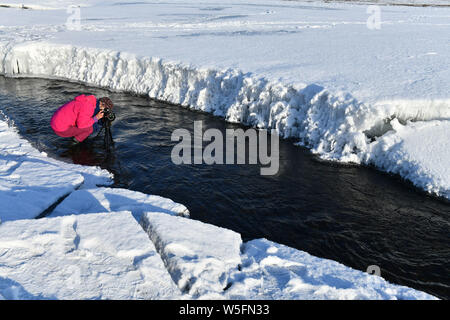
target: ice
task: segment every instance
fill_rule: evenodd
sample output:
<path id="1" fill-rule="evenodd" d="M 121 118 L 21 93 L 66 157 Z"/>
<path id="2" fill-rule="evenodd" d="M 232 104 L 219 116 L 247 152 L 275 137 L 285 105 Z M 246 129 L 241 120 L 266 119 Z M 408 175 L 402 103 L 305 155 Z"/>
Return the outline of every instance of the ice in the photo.
<path id="1" fill-rule="evenodd" d="M 215 114 L 233 122 L 239 122 L 261 128 L 275 128 L 281 137 L 294 138 L 324 159 L 373 165 L 383 170 L 399 174 L 428 192 L 449 198 L 450 102 L 448 83 L 450 76 L 448 37 L 450 30 L 448 8 L 381 7 L 382 24 L 378 31 L 367 28 L 367 6 L 316 2 L 278 1 L 210 1 L 206 3 L 179 1 L 149 3 L 92 1 L 81 8 L 80 32 L 69 28 L 67 6 L 79 3 L 73 1 L 46 0 L 25 2 L 31 10 L 0 8 L 0 73 L 9 76 L 33 76 L 62 79 L 137 93 Z M 96 188 L 111 183 L 111 174 L 96 167 L 83 167 L 60 162 L 36 151 L 4 121 L 0 121 L 0 299 L 169 299 L 173 298 L 278 299 L 433 299 L 430 295 L 408 288 L 390 284 L 381 278 L 263 239 L 242 243 L 240 235 L 232 231 L 178 216 L 188 216 L 187 208 L 170 200 L 123 189 Z M 69 195 L 53 211 L 50 218 L 31 220 L 65 196 Z M 21 1 L 9 0 L 11 4 L 20 8 Z M 420 5 L 419 0 L 405 2 Z M 390 4 L 398 0 L 381 0 Z M 140 219 L 145 231 L 136 223 Z"/>
<path id="2" fill-rule="evenodd" d="M 352 2 L 357 4 L 376 5 L 380 4 L 381 5 L 400 5 L 423 6 L 450 6 L 450 1 L 446 0 L 332 0 L 335 2 Z"/>
<path id="3" fill-rule="evenodd" d="M 74 5 L 82 7 L 87 7 L 92 6 L 101 5 L 105 2 L 102 0 L 92 0 L 83 2 L 72 0 L 42 0 L 36 5 L 36 1 L 10 0 L 0 2 L 1 5 L 9 6 L 12 8 L 21 8 L 25 7 L 34 10 L 49 10 L 64 9 L 70 5 Z M 334 2 L 352 2 L 355 4 L 380 4 L 403 5 L 415 5 L 419 6 L 430 5 L 442 5 L 440 6 L 450 5 L 450 1 L 446 0 L 303 0 L 289 0 L 292 1 L 297 1 L 303 3 Z M 133 4 L 146 4 L 146 2 L 137 2 L 132 0 L 130 1 L 124 1 L 113 3 L 117 6 L 123 6 Z M 223 10 L 223 7 L 217 5 L 203 9 L 210 11 L 219 11 Z M 170 1 L 173 3 L 183 3 L 187 1 L 177 0 L 179 1 Z M 279 2 L 277 1 L 268 1 L 265 3 L 270 4 L 270 2 Z"/>
<path id="4" fill-rule="evenodd" d="M 67 164 L 49 158 L 44 154 L 37 151 L 25 140 L 19 137 L 13 128 L 8 127 L 5 121 L 0 120 L 0 221 L 35 218 L 62 198 L 83 185 L 94 185 L 98 183 L 110 183 L 110 174 L 103 170 Z"/>
<path id="5" fill-rule="evenodd" d="M 379 139 L 373 145 L 372 157 L 375 164 L 386 171 L 398 174 L 412 181 L 417 186 L 431 193 L 450 199 L 450 163 L 448 158 L 450 147 L 450 121 L 429 121 L 409 122 L 403 125 L 397 120 L 391 121 L 393 129 Z"/>
<path id="6" fill-rule="evenodd" d="M 174 284 L 154 246 L 145 233 L 129 212 L 104 213 L 8 222 L 0 224 L 0 294 L 6 299 L 174 299 L 182 297 L 180 291 Z"/>
<path id="7" fill-rule="evenodd" d="M 245 243 L 243 247 L 243 262 L 241 271 L 235 272 L 230 280 L 232 284 L 225 294 L 228 299 L 343 299 L 348 300 L 359 299 L 436 299 L 425 293 L 401 286 L 390 284 L 381 277 L 349 268 L 332 260 L 323 259 L 312 256 L 305 252 L 263 239 L 257 239 Z"/>
<path id="8" fill-rule="evenodd" d="M 207 3 L 176 1 L 165 3 L 128 2 L 110 3 L 93 1 L 81 8 L 80 32 L 66 26 L 70 14 L 65 11 L 74 1 L 43 1 L 38 5 L 58 10 L 28 10 L 0 9 L 0 74 L 12 76 L 34 76 L 65 79 L 140 94 L 215 114 L 233 122 L 239 122 L 261 128 L 276 129 L 281 137 L 294 138 L 324 159 L 373 165 L 383 170 L 397 166 L 392 157 L 385 157 L 382 161 L 373 153 L 378 144 L 373 137 L 387 134 L 386 126 L 393 118 L 405 123 L 409 121 L 444 121 L 450 119 L 450 97 L 447 83 L 450 76 L 448 38 L 450 31 L 448 7 L 381 6 L 381 29 L 374 30 L 367 27 L 367 5 L 292 1 L 211 1 Z M 447 197 L 449 181 L 439 180 L 429 174 L 438 164 L 432 156 L 426 161 L 414 162 L 416 156 L 407 154 L 410 149 L 405 149 L 404 162 L 394 171 L 429 192 Z M 423 1 L 382 0 L 369 3 L 402 3 L 422 5 Z M 450 157 L 448 150 L 442 154 L 447 162 Z M 414 174 L 409 173 L 412 166 L 418 166 Z M 436 0 L 434 4 L 449 4 Z M 38 4 L 31 0 L 27 5 Z"/>
<path id="9" fill-rule="evenodd" d="M 241 236 L 233 231 L 197 221 L 156 212 L 148 212 L 143 215 L 141 223 L 143 227 L 147 232 L 161 255 L 172 277 L 180 289 L 199 299 L 215 299 L 220 298 L 227 284 L 230 273 L 237 268 L 241 261 L 240 254 Z"/>
<path id="10" fill-rule="evenodd" d="M 37 216 L 59 199 L 72 191 L 83 183 L 83 177 L 79 174 L 72 172 L 63 170 L 47 164 L 40 163 L 25 157 L 17 160 L 21 163 L 10 168 L 9 173 L 6 177 L 2 177 L 0 181 L 0 200 L 2 204 L 0 208 L 0 217 L 2 221 L 20 219 L 33 218 Z"/>
<path id="11" fill-rule="evenodd" d="M 50 215 L 51 217 L 66 215 L 116 211 L 127 210 L 131 211 L 136 220 L 140 221 L 142 213 L 148 211 L 155 211 L 173 215 L 189 216 L 189 211 L 184 205 L 176 203 L 169 199 L 154 195 L 148 195 L 143 193 L 120 188 L 97 188 L 91 189 L 78 190 L 72 193 L 59 204 Z"/>

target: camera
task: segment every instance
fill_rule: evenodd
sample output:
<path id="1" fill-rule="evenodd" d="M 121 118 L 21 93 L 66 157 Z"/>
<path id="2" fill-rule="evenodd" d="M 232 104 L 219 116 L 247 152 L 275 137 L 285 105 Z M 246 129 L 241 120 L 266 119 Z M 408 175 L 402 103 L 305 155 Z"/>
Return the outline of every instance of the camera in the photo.
<path id="1" fill-rule="evenodd" d="M 115 120 L 116 117 L 113 111 L 109 108 L 104 108 L 103 110 L 103 114 L 106 121 L 107 120 L 111 122 Z"/>

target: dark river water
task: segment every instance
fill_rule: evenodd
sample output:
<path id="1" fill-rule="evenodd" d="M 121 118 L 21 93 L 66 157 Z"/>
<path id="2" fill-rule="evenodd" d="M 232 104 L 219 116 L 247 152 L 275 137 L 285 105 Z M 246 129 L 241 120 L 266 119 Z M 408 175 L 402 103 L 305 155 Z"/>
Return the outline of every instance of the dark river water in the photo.
<path id="1" fill-rule="evenodd" d="M 211 115 L 125 93 L 114 93 L 101 89 L 63 81 L 36 79 L 13 79 L 0 77 L 0 110 L 14 121 L 21 134 L 40 150 L 47 152 L 50 156 L 74 163 L 103 166 L 115 174 L 115 186 L 170 198 L 189 207 L 191 218 L 238 231 L 245 240 L 263 237 L 310 253 L 320 257 L 332 259 L 364 272 L 370 264 L 379 266 L 383 277 L 389 281 L 422 290 L 442 298 L 450 298 L 450 201 L 428 196 L 400 179 L 368 167 L 344 165 L 320 161 L 306 149 L 294 146 L 293 141 L 280 141 L 280 170 L 276 176 L 261 176 L 259 165 L 174 165 L 171 160 L 171 151 L 176 142 L 170 141 L 174 129 L 183 128 L 193 132 L 193 121 L 203 120 L 203 128 L 217 128 L 223 132 L 228 128 L 246 128 L 231 124 Z M 104 150 L 102 136 L 88 141 L 85 145 L 73 147 L 67 138 L 60 138 L 53 133 L 49 125 L 50 118 L 57 108 L 81 93 L 108 96 L 114 101 L 117 118 L 111 126 L 116 148 L 108 155 Z"/>

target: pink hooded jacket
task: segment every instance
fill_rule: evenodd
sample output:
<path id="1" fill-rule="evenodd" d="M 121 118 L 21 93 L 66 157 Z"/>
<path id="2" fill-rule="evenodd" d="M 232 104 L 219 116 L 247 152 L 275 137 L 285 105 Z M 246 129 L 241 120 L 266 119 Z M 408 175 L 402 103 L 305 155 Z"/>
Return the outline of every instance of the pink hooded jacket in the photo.
<path id="1" fill-rule="evenodd" d="M 70 128 L 70 127 L 87 128 L 93 125 L 95 121 L 93 117 L 94 112 L 96 107 L 97 100 L 94 95 L 85 96 L 84 94 L 79 96 L 75 97 L 75 99 L 65 104 L 57 109 L 53 115 L 50 123 L 53 130 L 59 132 L 63 132 Z"/>

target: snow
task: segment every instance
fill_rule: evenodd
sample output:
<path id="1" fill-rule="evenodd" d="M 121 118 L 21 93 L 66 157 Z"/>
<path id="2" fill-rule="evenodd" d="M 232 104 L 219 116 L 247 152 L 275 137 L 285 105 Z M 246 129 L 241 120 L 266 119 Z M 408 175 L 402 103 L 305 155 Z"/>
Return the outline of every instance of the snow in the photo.
<path id="1" fill-rule="evenodd" d="M 422 300 L 435 299 L 431 296 L 406 287 L 393 285 L 378 276 L 355 270 L 331 260 L 317 258 L 305 252 L 263 239 L 257 239 L 245 243 L 242 258 L 243 262 L 242 271 L 233 274 L 231 287 L 226 291 L 226 297 L 230 299 L 321 299 L 344 299 L 348 300 L 375 299 L 418 299 Z"/>
<path id="2" fill-rule="evenodd" d="M 0 203 L 0 221 L 4 221 L 33 218 L 38 216 L 61 198 L 78 188 L 84 186 L 94 186 L 98 184 L 109 184 L 111 176 L 107 171 L 92 167 L 85 167 L 63 163 L 50 158 L 34 149 L 27 141 L 23 139 L 4 121 L 0 120 Z"/>
<path id="3" fill-rule="evenodd" d="M 305 252 L 263 239 L 258 239 L 243 243 L 239 234 L 229 230 L 197 221 L 156 212 L 149 212 L 142 215 L 141 224 L 155 245 L 172 277 L 182 291 L 190 294 L 192 298 L 205 299 L 317 299 L 436 299 L 432 296 L 406 287 L 391 284 L 380 277 L 349 268 L 334 261 L 315 257 Z"/>
<path id="4" fill-rule="evenodd" d="M 444 121 L 450 119 L 450 101 L 448 83 L 450 76 L 449 24 L 450 10 L 444 7 L 381 6 L 381 29 L 373 30 L 367 27 L 367 5 L 292 1 L 251 1 L 239 2 L 211 0 L 207 2 L 130 2 L 110 3 L 94 1 L 83 4 L 80 13 L 80 32 L 65 26 L 70 14 L 65 10 L 73 1 L 41 1 L 38 5 L 50 7 L 56 10 L 21 10 L 4 8 L 0 10 L 0 74 L 66 79 L 109 88 L 133 92 L 215 114 L 233 122 L 239 122 L 257 127 L 276 129 L 281 137 L 294 137 L 323 159 L 372 165 L 398 174 L 428 191 L 448 198 L 448 175 L 429 175 L 439 165 L 434 157 L 417 157 L 409 147 L 403 147 L 404 160 L 398 163 L 393 156 L 381 157 L 373 153 L 379 145 L 369 133 L 377 133 L 376 137 L 386 136 L 391 121 Z M 448 162 L 450 154 L 447 148 L 440 157 Z M 382 1 L 387 2 L 404 2 L 421 5 L 420 1 Z M 436 129 L 442 134 L 448 139 L 450 132 Z M 424 140 L 425 144 L 435 144 L 434 140 Z M 394 131 L 395 139 L 404 139 Z M 434 1 L 439 4 L 449 4 L 444 1 Z M 416 129 L 412 135 L 421 135 Z"/>
<path id="5" fill-rule="evenodd" d="M 282 137 L 294 137 L 324 159 L 374 165 L 383 170 L 399 174 L 427 191 L 450 199 L 449 148 L 450 135 L 449 58 L 450 13 L 448 8 L 382 7 L 382 25 L 380 31 L 366 28 L 366 5 L 266 0 L 189 2 L 182 1 L 109 3 L 102 1 L 85 2 L 81 10 L 81 31 L 69 30 L 65 24 L 69 14 L 65 9 L 75 1 L 50 0 L 25 3 L 31 10 L 0 7 L 0 73 L 9 76 L 34 76 L 62 79 L 137 93 L 215 114 L 228 120 L 263 128 L 275 128 Z M 111 174 L 96 167 L 83 167 L 54 160 L 36 150 L 4 121 L 0 121 L 0 299 L 366 299 L 434 299 L 425 293 L 389 283 L 383 279 L 264 239 L 258 239 L 243 243 L 239 233 L 189 219 L 187 207 L 164 198 L 123 189 L 100 187 L 111 183 Z M 47 219 L 33 219 L 56 203 L 62 199 Z"/>
<path id="6" fill-rule="evenodd" d="M 411 181 L 417 186 L 431 193 L 440 195 L 450 199 L 450 169 L 448 156 L 450 148 L 450 121 L 443 121 L 409 122 L 403 125 L 398 120 L 394 120 L 390 122 L 393 129 L 373 143 L 371 155 L 374 159 L 385 171 L 399 174 Z"/>
<path id="7" fill-rule="evenodd" d="M 330 1 L 337 2 L 353 2 L 358 4 L 373 5 L 379 5 L 377 4 L 384 5 L 401 5 L 424 6 L 450 6 L 450 1 L 446 0 L 332 0 Z M 287 0 L 290 1 L 296 1 L 294 0 Z"/>
<path id="8" fill-rule="evenodd" d="M 32 220 L 23 220 L 4 223 L 0 225 L 0 294 L 7 299 L 176 299 L 181 297 L 181 293 L 173 282 L 154 246 L 145 233 L 129 212 L 114 212 Z"/>
<path id="9" fill-rule="evenodd" d="M 169 199 L 154 195 L 149 195 L 139 192 L 118 188 L 97 188 L 93 189 L 84 189 L 73 192 L 56 207 L 49 216 L 53 217 L 74 214 L 79 214 L 103 212 L 109 212 L 127 210 L 131 211 L 136 220 L 139 222 L 143 212 L 152 211 L 162 212 L 173 215 L 179 215 L 189 217 L 189 211 L 184 205 L 176 203 Z"/>
<path id="10" fill-rule="evenodd" d="M 240 234 L 227 229 L 180 217 L 174 217 L 160 212 L 147 212 L 142 217 L 141 224 L 147 232 L 161 255 L 172 277 L 182 291 L 187 292 L 194 298 L 203 299 L 219 299 L 228 282 L 229 275 L 233 270 L 237 270 L 238 266 L 241 262 L 240 249 L 242 242 Z"/>

